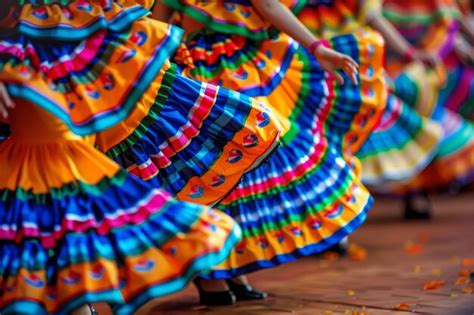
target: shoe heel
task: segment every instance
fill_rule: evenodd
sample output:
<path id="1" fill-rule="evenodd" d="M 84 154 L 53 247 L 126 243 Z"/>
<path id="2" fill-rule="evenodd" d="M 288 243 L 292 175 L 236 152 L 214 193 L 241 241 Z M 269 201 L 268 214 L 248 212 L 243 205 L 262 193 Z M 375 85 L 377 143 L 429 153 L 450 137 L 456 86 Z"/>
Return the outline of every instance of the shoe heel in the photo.
<path id="1" fill-rule="evenodd" d="M 192 281 L 198 290 L 200 300 L 200 304 L 208 306 L 220 306 L 231 305 L 236 303 L 237 299 L 233 292 L 229 290 L 227 291 L 208 291 L 204 290 L 201 286 L 198 277 Z"/>
<path id="2" fill-rule="evenodd" d="M 268 297 L 268 295 L 266 292 L 258 291 L 252 288 L 252 286 L 248 285 L 237 284 L 231 280 L 226 280 L 226 282 L 230 289 L 235 295 L 237 299 L 237 301 L 254 300 L 260 300 L 264 299 Z"/>

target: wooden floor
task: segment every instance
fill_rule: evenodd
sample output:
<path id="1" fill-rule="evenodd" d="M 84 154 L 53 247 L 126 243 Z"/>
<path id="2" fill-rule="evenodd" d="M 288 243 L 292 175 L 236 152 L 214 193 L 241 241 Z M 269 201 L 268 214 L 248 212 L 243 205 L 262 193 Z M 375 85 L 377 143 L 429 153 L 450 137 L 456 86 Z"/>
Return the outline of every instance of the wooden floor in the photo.
<path id="1" fill-rule="evenodd" d="M 351 237 L 351 241 L 363 249 L 354 249 L 351 260 L 330 256 L 308 258 L 276 268 L 252 274 L 251 279 L 255 286 L 271 293 L 266 301 L 239 303 L 232 307 L 208 308 L 197 305 L 197 294 L 193 286 L 173 296 L 151 302 L 140 310 L 139 314 L 168 314 L 176 315 L 209 314 L 242 315 L 265 314 L 349 314 L 353 315 L 372 314 L 425 314 L 474 315 L 474 278 L 469 284 L 469 272 L 474 270 L 474 193 L 468 193 L 461 196 L 435 197 L 435 218 L 430 222 L 405 222 L 401 220 L 400 204 L 393 200 L 379 199 L 370 214 L 368 222 Z M 100 315 L 109 313 L 107 309 L 99 305 Z M 364 248 L 367 252 L 365 259 Z"/>

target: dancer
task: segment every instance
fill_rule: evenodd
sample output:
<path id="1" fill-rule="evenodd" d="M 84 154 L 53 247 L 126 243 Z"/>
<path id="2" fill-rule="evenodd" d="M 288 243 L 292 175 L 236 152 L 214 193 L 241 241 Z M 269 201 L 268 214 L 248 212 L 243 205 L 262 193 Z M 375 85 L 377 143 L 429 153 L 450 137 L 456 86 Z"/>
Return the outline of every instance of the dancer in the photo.
<path id="1" fill-rule="evenodd" d="M 88 303 L 107 302 L 120 314 L 129 314 L 151 299 L 180 290 L 197 274 L 223 260 L 239 239 L 241 230 L 228 216 L 201 206 L 175 201 L 166 193 L 130 175 L 89 145 L 93 139 L 80 137 L 104 130 L 125 119 L 133 109 L 135 104 L 168 64 L 162 52 L 172 51 L 176 45 L 174 28 L 143 18 L 148 12 L 133 2 L 71 1 L 58 3 L 19 2 L 11 1 L 0 14 L 2 23 L 0 46 L 0 110 L 2 121 L 11 125 L 12 135 L 0 145 L 0 257 L 0 310 L 1 314 L 94 313 Z M 252 108 L 257 116 L 263 116 L 265 112 Z M 233 123 L 240 121 L 237 114 Z M 175 124 L 170 116 L 169 125 Z"/>
<path id="2" fill-rule="evenodd" d="M 335 1 L 323 4 L 318 1 L 308 1 L 299 16 L 306 26 L 319 36 L 330 37 L 339 34 L 375 28 L 386 38 L 388 55 L 396 53 L 399 60 L 409 55 L 412 61 L 394 80 L 392 84 L 386 113 L 377 131 L 373 133 L 363 148 L 358 153 L 363 165 L 363 180 L 378 192 L 394 192 L 393 186 L 413 179 L 430 164 L 432 160 L 439 161 L 447 140 L 452 138 L 452 130 L 456 130 L 455 134 L 462 140 L 458 142 L 464 149 L 466 137 L 470 132 L 464 124 L 455 124 L 462 128 L 447 129 L 455 121 L 450 113 L 432 114 L 438 103 L 438 95 L 445 82 L 444 71 L 436 55 L 415 48 L 402 37 L 380 13 L 381 1 Z M 425 219 L 431 217 L 430 204 L 424 191 L 408 190 L 405 193 L 405 218 L 410 219 Z M 412 79 L 415 74 L 420 76 L 416 87 Z"/>
<path id="3" fill-rule="evenodd" d="M 430 163 L 438 147 L 441 137 L 442 130 L 437 124 L 430 120 L 422 117 L 398 98 L 390 91 L 386 91 L 389 95 L 384 115 L 379 125 L 357 155 L 361 159 L 363 172 L 362 176 L 364 183 L 373 186 L 382 185 L 390 181 L 403 181 L 411 178 L 417 174 Z M 362 34 L 367 33 L 372 34 L 376 32 L 369 24 L 379 23 L 373 11 L 370 1 L 360 1 L 356 0 L 344 1 L 311 1 L 299 1 L 305 5 L 297 17 L 317 36 L 324 38 L 330 38 L 334 36 L 352 33 Z M 430 58 L 420 53 L 416 56 L 421 62 Z M 384 36 L 390 47 L 393 41 L 391 37 Z M 370 76 L 365 76 L 361 79 L 370 78 Z M 386 36 L 386 31 L 381 33 Z"/>
<path id="4" fill-rule="evenodd" d="M 93 308 L 87 303 L 106 302 L 119 314 L 130 314 L 150 300 L 181 290 L 196 275 L 223 260 L 240 238 L 240 229 L 232 220 L 220 212 L 201 206 L 174 200 L 165 192 L 153 188 L 128 174 L 78 136 L 70 132 L 62 121 L 29 101 L 14 98 L 15 106 L 9 120 L 13 130 L 11 137 L 0 145 L 1 214 L 0 245 L 1 260 L 0 267 L 0 313 L 5 314 L 93 314 Z"/>
<path id="5" fill-rule="evenodd" d="M 472 29 L 462 16 L 459 9 L 454 1 L 441 2 L 435 1 L 396 2 L 390 1 L 383 1 L 383 11 L 379 10 L 379 15 L 383 14 L 398 31 L 396 35 L 402 38 L 408 48 L 405 52 L 405 58 L 401 58 L 396 52 L 387 54 L 387 67 L 391 75 L 397 78 L 395 85 L 397 95 L 404 99 L 415 101 L 414 106 L 422 109 L 424 113 L 441 124 L 445 135 L 436 156 L 434 161 L 414 180 L 400 187 L 390 188 L 399 192 L 414 194 L 425 194 L 430 191 L 458 189 L 471 183 L 474 178 L 474 127 L 471 122 L 462 118 L 470 119 L 472 115 L 472 81 L 474 72 L 471 64 L 472 36 Z M 412 58 L 412 51 L 423 51 L 434 56 L 441 61 L 447 72 L 446 86 L 438 89 L 423 90 L 426 79 L 426 69 L 411 72 L 409 62 Z M 431 92 L 436 95 L 428 97 L 436 100 L 433 107 L 418 103 Z M 406 23 L 401 23 L 403 19 Z"/>
<path id="6" fill-rule="evenodd" d="M 237 187 L 217 206 L 236 219 L 244 230 L 244 239 L 225 262 L 212 269 L 205 277 L 213 279 L 227 278 L 228 288 L 223 281 L 199 279 L 200 295 L 202 304 L 230 304 L 234 302 L 229 287 L 237 295 L 237 300 L 263 298 L 265 294 L 255 291 L 241 275 L 271 267 L 322 251 L 336 244 L 362 223 L 372 202 L 368 192 L 359 182 L 357 164 L 352 155 L 363 143 L 378 122 L 385 103 L 384 80 L 380 72 L 382 61 L 381 38 L 346 36 L 336 38 L 329 42 L 318 40 L 306 30 L 289 10 L 278 1 L 232 1 L 158 1 L 153 10 L 154 17 L 167 22 L 174 9 L 179 12 L 177 19 L 185 31 L 185 40 L 194 66 L 183 69 L 184 76 L 221 85 L 256 98 L 272 110 L 282 126 L 282 144 L 261 167 L 245 175 Z M 373 65 L 373 79 L 367 84 L 358 85 L 357 65 L 353 58 Z"/>
<path id="7" fill-rule="evenodd" d="M 0 204 L 0 254 L 0 313 L 5 314 L 93 314 L 93 308 L 87 303 L 108 302 L 118 314 L 130 314 L 149 300 L 181 290 L 197 274 L 222 261 L 240 238 L 240 229 L 232 220 L 222 213 L 201 206 L 175 201 L 165 192 L 153 188 L 128 174 L 78 136 L 70 132 L 63 122 L 34 103 L 19 96 L 11 101 L 4 98 L 0 101 L 0 108 L 14 101 L 15 106 L 10 112 L 9 122 L 12 128 L 12 136 L 0 145 L 0 193 L 2 197 Z M 14 85 L 7 75 L 1 75 L 15 96 Z"/>
<path id="8" fill-rule="evenodd" d="M 474 76 L 474 29 L 471 23 L 461 12 L 456 0 L 442 1 L 433 0 L 427 1 L 398 1 L 384 0 L 383 4 L 382 13 L 411 45 L 411 46 L 438 56 L 445 66 L 449 75 L 446 86 L 441 90 L 440 101 L 445 107 L 455 112 L 460 113 L 466 118 L 474 119 L 474 87 L 472 83 Z M 404 69 L 407 60 L 389 54 L 387 65 L 391 75 L 396 76 Z"/>

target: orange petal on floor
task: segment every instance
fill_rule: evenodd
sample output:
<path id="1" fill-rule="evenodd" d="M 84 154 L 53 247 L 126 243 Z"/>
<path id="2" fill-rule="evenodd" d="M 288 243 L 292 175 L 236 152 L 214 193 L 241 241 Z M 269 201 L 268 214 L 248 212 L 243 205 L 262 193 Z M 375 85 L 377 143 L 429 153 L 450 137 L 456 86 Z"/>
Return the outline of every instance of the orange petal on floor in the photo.
<path id="1" fill-rule="evenodd" d="M 445 285 L 445 281 L 441 280 L 432 280 L 434 281 L 429 281 L 425 283 L 423 289 L 426 290 L 435 290 L 440 288 Z"/>
<path id="2" fill-rule="evenodd" d="M 468 277 L 462 276 L 464 277 L 458 277 L 455 283 L 457 285 L 464 285 L 469 283 L 470 282 Z"/>
<path id="3" fill-rule="evenodd" d="M 395 310 L 399 310 L 408 311 L 410 310 L 410 308 L 409 304 L 405 303 L 402 303 L 398 304 L 395 308 Z"/>
<path id="4" fill-rule="evenodd" d="M 420 254 L 423 250 L 423 246 L 422 244 L 410 241 L 408 241 L 405 245 L 405 254 L 410 255 L 416 255 Z"/>
<path id="5" fill-rule="evenodd" d="M 366 259 L 368 254 L 366 249 L 362 247 L 355 244 L 350 244 L 348 251 L 348 256 L 350 260 L 357 261 L 362 261 Z"/>

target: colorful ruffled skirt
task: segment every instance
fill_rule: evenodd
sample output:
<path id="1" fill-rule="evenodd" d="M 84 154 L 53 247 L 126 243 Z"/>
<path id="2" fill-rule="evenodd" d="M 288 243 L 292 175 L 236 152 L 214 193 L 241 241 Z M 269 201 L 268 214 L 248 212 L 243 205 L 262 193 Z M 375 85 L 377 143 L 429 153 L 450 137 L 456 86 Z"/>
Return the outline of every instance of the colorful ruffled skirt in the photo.
<path id="1" fill-rule="evenodd" d="M 88 134 L 92 131 L 110 128 L 97 136 L 98 147 L 130 172 L 146 180 L 151 180 L 155 187 L 165 189 L 180 199 L 203 204 L 213 204 L 224 197 L 237 183 L 243 174 L 259 164 L 278 143 L 279 129 L 268 111 L 247 96 L 211 85 L 182 77 L 168 59 L 178 47 L 182 34 L 180 29 L 148 18 L 149 11 L 132 0 L 96 1 L 73 0 L 47 5 L 23 4 L 17 17 L 11 16 L 13 28 L 5 33 L 5 38 L 0 44 L 0 52 L 11 58 L 4 64 L 0 78 L 10 82 L 9 91 L 13 96 L 23 95 L 64 120 L 73 131 L 79 134 Z M 102 119 L 94 120 L 98 115 Z"/>
<path id="2" fill-rule="evenodd" d="M 404 193 L 409 192 L 446 190 L 452 186 L 459 187 L 469 185 L 474 178 L 474 150 L 473 143 L 474 139 L 473 124 L 469 121 L 464 119 L 461 115 L 446 108 L 441 97 L 439 97 L 440 85 L 444 82 L 445 78 L 442 71 L 428 71 L 420 64 L 412 64 L 407 67 L 393 83 L 394 93 L 410 105 L 423 117 L 427 118 L 442 128 L 442 138 L 433 160 L 419 175 L 403 185 L 392 185 L 385 187 L 389 192 Z"/>
<path id="3" fill-rule="evenodd" d="M 402 182 L 411 179 L 421 172 L 433 159 L 437 153 L 440 143 L 443 138 L 443 130 L 439 124 L 429 119 L 423 117 L 396 97 L 390 93 L 387 103 L 387 107 L 381 120 L 380 124 L 357 154 L 362 164 L 362 177 L 365 184 L 372 186 L 386 184 L 391 181 L 397 181 Z"/>
<path id="4" fill-rule="evenodd" d="M 378 122 L 385 100 L 384 86 L 385 82 L 379 70 L 382 62 L 383 44 L 379 37 L 366 33 L 358 38 L 350 35 L 336 38 L 327 44 L 342 52 L 350 55 L 361 64 L 361 72 L 368 77 L 360 86 L 354 86 L 346 75 L 344 85 L 339 85 L 324 72 L 313 56 L 286 35 L 280 34 L 268 40 L 258 42 L 239 36 L 207 31 L 196 33 L 187 43 L 195 68 L 184 68 L 183 74 L 189 77 L 218 84 L 256 98 L 270 108 L 282 127 L 282 143 L 262 166 L 243 176 L 238 186 L 217 206 L 237 220 L 244 232 L 244 238 L 226 261 L 214 268 L 207 276 L 221 278 L 231 277 L 292 261 L 300 257 L 320 252 L 337 243 L 362 224 L 373 200 L 359 181 L 352 152 L 357 151 Z"/>
<path id="5" fill-rule="evenodd" d="M 362 166 L 362 178 L 364 183 L 371 186 L 385 184 L 394 181 L 407 181 L 414 177 L 430 163 L 436 153 L 442 134 L 441 127 L 426 117 L 422 117 L 394 94 L 388 86 L 388 95 L 385 111 L 380 123 L 357 154 Z M 373 9 L 374 2 L 366 3 L 362 6 L 360 1 L 352 1 L 334 0 L 332 1 L 301 1 L 307 3 L 298 15 L 302 23 L 318 37 L 330 38 L 337 35 L 364 31 L 375 32 L 365 25 L 368 12 Z"/>
<path id="6" fill-rule="evenodd" d="M 416 177 L 407 183 L 400 185 L 395 185 L 384 188 L 391 194 L 403 194 L 423 191 L 428 192 L 438 191 L 445 192 L 451 188 L 457 189 L 472 185 L 474 178 L 474 125 L 468 121 L 464 120 L 460 115 L 442 107 L 440 115 L 440 123 L 443 129 L 444 137 L 440 144 L 439 149 L 433 161 Z"/>
<path id="7" fill-rule="evenodd" d="M 195 275 L 224 260 L 240 238 L 240 229 L 235 222 L 225 215 L 202 206 L 175 201 L 164 191 L 158 190 L 128 174 L 82 139 L 68 131 L 66 126 L 54 116 L 26 102 L 18 100 L 17 105 L 11 116 L 12 136 L 0 145 L 0 287 L 0 313 L 5 314 L 66 314 L 86 303 L 108 302 L 118 314 L 130 314 L 149 300 L 181 290 Z"/>
<path id="8" fill-rule="evenodd" d="M 177 199 L 210 205 L 217 203 L 235 187 L 243 174 L 260 164 L 274 149 L 278 144 L 279 130 L 271 113 L 256 101 L 245 95 L 210 84 L 186 78 L 177 72 L 176 66 L 167 64 L 160 72 L 159 76 L 152 82 L 146 92 L 138 102 L 130 117 L 119 124 L 97 135 L 97 142 L 99 149 L 131 173 L 174 195 Z"/>
<path id="9" fill-rule="evenodd" d="M 67 314 L 86 303 L 107 302 L 120 314 L 130 314 L 147 301 L 182 289 L 193 277 L 225 259 L 240 238 L 241 230 L 230 217 L 201 206 L 175 201 L 166 193 L 129 174 L 93 147 L 94 138 L 88 135 L 103 131 L 135 113 L 136 104 L 169 66 L 168 57 L 178 46 L 181 30 L 146 18 L 148 11 L 133 1 L 66 1 L 42 3 L 37 1 L 7 2 L 12 5 L 10 13 L 2 22 L 0 42 L 0 77 L 16 104 L 9 121 L 13 134 L 0 145 L 0 314 Z M 186 114 L 168 118 L 171 125 L 182 124 Z M 242 120 L 240 111 L 229 124 Z M 209 140 L 208 148 L 224 144 Z M 198 106 L 195 111 L 199 117 L 201 110 Z M 161 130 L 170 131 L 168 125 Z"/>
<path id="10" fill-rule="evenodd" d="M 411 44 L 418 48 L 434 53 L 442 58 L 448 74 L 447 83 L 440 93 L 440 103 L 451 111 L 462 114 L 466 118 L 472 120 L 474 116 L 474 66 L 462 63 L 455 51 L 456 42 L 461 35 L 459 19 L 463 16 L 456 0 L 409 1 L 405 0 L 401 1 L 385 0 L 383 4 L 383 14 Z M 403 72 L 406 62 L 398 57 L 388 55 L 387 68 L 392 76 L 396 76 Z"/>

